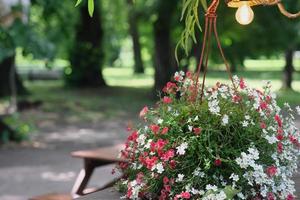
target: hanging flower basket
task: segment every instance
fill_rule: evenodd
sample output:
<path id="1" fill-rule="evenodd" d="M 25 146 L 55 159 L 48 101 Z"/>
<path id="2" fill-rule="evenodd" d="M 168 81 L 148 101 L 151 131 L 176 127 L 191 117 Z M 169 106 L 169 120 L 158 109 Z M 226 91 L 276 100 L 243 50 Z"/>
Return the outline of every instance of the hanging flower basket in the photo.
<path id="1" fill-rule="evenodd" d="M 233 78 L 234 84 L 240 87 L 235 88 L 230 85 L 218 83 L 213 88 L 205 88 L 202 99 L 197 95 L 200 87 L 196 87 L 194 74 L 180 72 L 175 74 L 174 81 L 167 84 L 163 91 L 164 95 L 154 108 L 143 107 L 140 116 L 143 122 L 134 129 L 130 130 L 131 134 L 126 143 L 126 148 L 121 152 L 121 157 L 130 161 L 126 163 L 120 163 L 119 167 L 126 177 L 118 185 L 127 192 L 126 197 L 130 199 L 146 198 L 151 199 L 214 199 L 218 200 L 227 199 L 294 199 L 295 190 L 292 175 L 297 169 L 297 162 L 299 154 L 299 131 L 294 124 L 293 110 L 285 103 L 286 115 L 282 115 L 281 109 L 277 106 L 275 94 L 271 93 L 271 86 L 268 81 L 262 90 L 254 89 L 247 86 L 243 79 Z"/>

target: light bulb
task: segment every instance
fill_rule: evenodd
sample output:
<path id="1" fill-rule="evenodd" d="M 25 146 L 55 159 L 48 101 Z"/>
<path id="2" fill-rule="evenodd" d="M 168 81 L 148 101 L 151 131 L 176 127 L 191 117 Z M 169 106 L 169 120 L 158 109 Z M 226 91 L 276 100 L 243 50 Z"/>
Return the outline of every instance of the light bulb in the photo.
<path id="1" fill-rule="evenodd" d="M 247 25 L 250 24 L 253 20 L 254 16 L 254 12 L 253 11 L 249 5 L 245 3 L 246 4 L 241 5 L 238 9 L 235 16 L 236 16 L 236 20 L 239 21 L 237 22 L 243 25 Z"/>

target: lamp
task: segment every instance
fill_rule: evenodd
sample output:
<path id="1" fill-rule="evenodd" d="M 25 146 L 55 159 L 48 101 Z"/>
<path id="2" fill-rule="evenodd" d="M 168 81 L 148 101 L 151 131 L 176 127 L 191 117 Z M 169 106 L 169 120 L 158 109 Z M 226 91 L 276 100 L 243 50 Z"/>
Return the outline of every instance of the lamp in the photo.
<path id="1" fill-rule="evenodd" d="M 280 12 L 284 15 L 289 18 L 295 18 L 300 17 L 300 11 L 297 13 L 291 13 L 286 10 L 284 6 L 281 2 L 281 0 L 228 0 L 227 3 L 228 7 L 237 8 L 238 8 L 236 14 L 236 19 L 240 24 L 245 25 L 251 23 L 254 17 L 254 13 L 252 9 L 251 8 L 252 6 L 261 5 L 272 6 L 277 5 Z"/>

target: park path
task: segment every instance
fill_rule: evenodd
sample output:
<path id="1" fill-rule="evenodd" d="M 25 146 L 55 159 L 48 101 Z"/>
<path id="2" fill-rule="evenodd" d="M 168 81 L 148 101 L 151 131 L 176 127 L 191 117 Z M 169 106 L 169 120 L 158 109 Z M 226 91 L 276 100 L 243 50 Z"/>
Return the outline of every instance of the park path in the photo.
<path id="1" fill-rule="evenodd" d="M 41 128 L 42 132 L 33 138 L 34 142 L 30 144 L 26 144 L 21 146 L 11 146 L 0 149 L 0 200 L 25 200 L 32 196 L 55 191 L 60 192 L 66 192 L 70 191 L 76 176 L 82 165 L 80 160 L 70 157 L 69 153 L 74 150 L 84 149 L 105 146 L 121 142 L 126 138 L 126 132 L 124 128 L 127 122 L 121 119 L 117 120 L 105 120 L 99 123 L 91 124 L 85 124 L 61 126 L 59 125 Z M 91 185 L 100 185 L 103 177 L 110 178 L 110 173 L 112 166 L 109 166 L 103 170 L 96 172 L 91 182 Z M 295 178 L 297 185 L 297 189 L 300 190 L 300 174 L 297 174 Z M 300 119 L 297 119 L 297 126 L 300 127 Z"/>

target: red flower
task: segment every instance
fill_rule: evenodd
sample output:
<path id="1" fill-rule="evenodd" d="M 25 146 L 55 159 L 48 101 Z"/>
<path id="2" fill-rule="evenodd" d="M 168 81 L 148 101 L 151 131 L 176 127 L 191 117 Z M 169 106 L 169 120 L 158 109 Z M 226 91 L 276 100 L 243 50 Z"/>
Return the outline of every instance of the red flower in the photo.
<path id="1" fill-rule="evenodd" d="M 287 200 L 294 200 L 296 198 L 291 194 L 289 194 L 286 199 Z"/>
<path id="2" fill-rule="evenodd" d="M 242 97 L 237 95 L 234 95 L 233 98 L 233 102 L 237 103 L 242 100 Z"/>
<path id="3" fill-rule="evenodd" d="M 136 180 L 138 184 L 141 184 L 143 180 L 144 175 L 141 171 L 140 173 L 138 173 Z"/>
<path id="4" fill-rule="evenodd" d="M 221 166 L 222 162 L 221 159 L 216 159 L 214 162 L 215 166 Z"/>
<path id="5" fill-rule="evenodd" d="M 167 161 L 174 157 L 175 154 L 173 149 L 169 150 L 165 153 L 163 154 L 162 159 L 165 161 Z"/>
<path id="6" fill-rule="evenodd" d="M 168 82 L 164 88 L 163 87 L 163 92 L 168 93 L 175 93 L 177 89 L 178 88 L 176 84 L 171 82 Z"/>
<path id="7" fill-rule="evenodd" d="M 127 196 L 129 198 L 131 198 L 132 194 L 132 189 L 133 188 L 129 187 L 127 193 L 126 197 Z"/>
<path id="8" fill-rule="evenodd" d="M 165 185 L 168 184 L 169 180 L 168 177 L 164 176 L 163 181 L 163 182 Z"/>
<path id="9" fill-rule="evenodd" d="M 199 135 L 201 133 L 202 129 L 200 128 L 193 128 L 194 133 L 197 135 Z"/>
<path id="10" fill-rule="evenodd" d="M 138 137 L 138 133 L 139 132 L 135 131 L 131 133 L 132 134 L 128 136 L 128 141 L 134 141 L 135 142 Z"/>
<path id="11" fill-rule="evenodd" d="M 277 145 L 277 149 L 278 153 L 282 153 L 283 151 L 283 145 L 280 141 Z"/>
<path id="12" fill-rule="evenodd" d="M 274 194 L 271 192 L 270 191 L 267 195 L 267 200 L 275 200 Z"/>
<path id="13" fill-rule="evenodd" d="M 188 78 L 192 78 L 192 72 L 191 71 L 187 71 L 186 74 L 187 79 Z"/>
<path id="14" fill-rule="evenodd" d="M 162 130 L 161 134 L 167 134 L 169 129 L 168 127 L 164 127 Z"/>
<path id="15" fill-rule="evenodd" d="M 285 138 L 284 137 L 282 133 L 278 133 L 280 134 L 277 134 L 276 138 L 280 141 L 281 141 Z"/>
<path id="16" fill-rule="evenodd" d="M 171 190 L 171 186 L 169 185 L 164 185 L 165 190 L 168 192 L 172 191 Z"/>
<path id="17" fill-rule="evenodd" d="M 242 79 L 241 77 L 240 82 L 239 84 L 241 89 L 247 88 L 246 87 L 243 77 Z"/>
<path id="18" fill-rule="evenodd" d="M 261 122 L 260 125 L 261 129 L 266 129 L 267 126 L 266 125 L 264 122 Z"/>
<path id="19" fill-rule="evenodd" d="M 274 118 L 276 122 L 277 122 L 279 127 L 282 127 L 282 121 L 279 115 L 276 114 Z"/>
<path id="20" fill-rule="evenodd" d="M 150 125 L 150 128 L 154 134 L 157 134 L 160 129 L 161 128 L 157 125 L 153 124 L 154 125 Z"/>
<path id="21" fill-rule="evenodd" d="M 158 159 L 158 158 L 154 156 L 155 157 L 149 158 L 149 157 L 145 159 L 146 167 L 151 170 L 153 166 L 157 163 Z"/>
<path id="22" fill-rule="evenodd" d="M 186 199 L 190 199 L 191 196 L 189 192 L 182 192 L 180 195 L 181 198 Z"/>
<path id="23" fill-rule="evenodd" d="M 267 173 L 269 177 L 271 177 L 275 176 L 277 172 L 277 168 L 275 166 L 271 166 L 267 168 Z"/>
<path id="24" fill-rule="evenodd" d="M 149 110 L 147 106 L 146 106 L 140 111 L 139 116 L 140 118 L 144 118 L 147 113 Z"/>
<path id="25" fill-rule="evenodd" d="M 260 101 L 260 107 L 262 110 L 266 110 L 268 108 L 268 104 L 267 103 L 262 101 L 261 103 Z"/>
<path id="26" fill-rule="evenodd" d="M 176 165 L 176 161 L 175 160 L 171 160 L 170 163 L 170 167 L 171 169 L 175 169 Z"/>
<path id="27" fill-rule="evenodd" d="M 172 98 L 165 96 L 164 95 L 163 102 L 163 103 L 168 104 L 172 103 Z"/>

